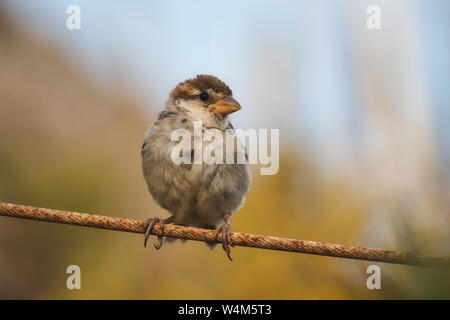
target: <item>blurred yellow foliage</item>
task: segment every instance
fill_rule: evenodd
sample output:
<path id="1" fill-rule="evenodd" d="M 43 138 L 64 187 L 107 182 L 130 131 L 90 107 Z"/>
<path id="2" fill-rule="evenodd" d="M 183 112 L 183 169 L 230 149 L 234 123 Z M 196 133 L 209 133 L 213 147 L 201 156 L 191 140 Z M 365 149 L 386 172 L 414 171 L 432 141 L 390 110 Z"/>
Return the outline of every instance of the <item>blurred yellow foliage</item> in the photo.
<path id="1" fill-rule="evenodd" d="M 365 262 L 235 247 L 231 252 L 236 262 L 230 263 L 220 248 L 211 251 L 202 243 L 193 242 L 168 244 L 158 251 L 143 247 L 143 236 L 138 235 L 38 222 L 0 218 L 0 298 L 103 299 L 344 299 L 428 297 L 450 298 L 448 272 L 413 269 L 409 267 L 383 265 L 383 290 L 375 292 L 366 288 L 366 267 L 371 263 Z M 147 125 L 154 120 L 155 107 L 149 116 L 124 93 L 113 94 L 99 93 L 82 75 L 78 74 L 51 48 L 39 44 L 12 29 L 0 29 L 0 201 L 115 216 L 140 218 L 168 215 L 153 202 L 141 175 L 140 146 Z M 283 147 L 279 174 L 272 176 L 260 176 L 254 167 L 254 180 L 245 205 L 232 219 L 232 228 L 236 231 L 356 245 L 363 245 L 370 203 L 362 201 L 348 181 L 323 177 L 307 154 L 299 155 Z M 66 288 L 66 267 L 71 264 L 80 265 L 82 273 L 82 289 L 71 291 Z"/>

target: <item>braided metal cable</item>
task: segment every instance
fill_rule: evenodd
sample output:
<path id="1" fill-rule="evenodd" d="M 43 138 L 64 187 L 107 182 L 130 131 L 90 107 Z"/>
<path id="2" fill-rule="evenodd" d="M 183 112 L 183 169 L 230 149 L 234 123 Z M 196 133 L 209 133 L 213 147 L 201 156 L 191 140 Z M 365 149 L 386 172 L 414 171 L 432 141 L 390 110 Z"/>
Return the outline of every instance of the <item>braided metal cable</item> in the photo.
<path id="1" fill-rule="evenodd" d="M 428 256 L 398 251 L 344 245 L 294 239 L 232 232 L 231 236 L 234 246 L 240 246 L 310 254 L 390 263 L 434 267 L 450 267 L 450 256 Z M 0 215 L 4 216 L 60 223 L 136 233 L 145 233 L 146 222 L 139 220 L 123 218 L 118 218 L 81 213 L 19 205 L 0 202 Z M 217 241 L 214 237 L 214 230 L 164 224 L 164 235 L 177 238 L 200 241 L 221 242 L 221 233 Z M 159 224 L 156 224 L 151 233 L 153 235 L 162 235 Z"/>

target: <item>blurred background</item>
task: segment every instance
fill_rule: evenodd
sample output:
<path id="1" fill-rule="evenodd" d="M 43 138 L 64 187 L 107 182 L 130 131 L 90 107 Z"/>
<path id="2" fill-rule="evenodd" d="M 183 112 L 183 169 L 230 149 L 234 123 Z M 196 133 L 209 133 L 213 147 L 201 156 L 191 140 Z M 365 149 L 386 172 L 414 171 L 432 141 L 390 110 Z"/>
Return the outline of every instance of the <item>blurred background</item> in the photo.
<path id="1" fill-rule="evenodd" d="M 229 85 L 244 109 L 231 116 L 235 128 L 280 128 L 280 169 L 276 176 L 260 176 L 258 166 L 253 166 L 254 180 L 245 205 L 232 219 L 233 231 L 410 251 L 435 255 L 450 255 L 450 19 L 449 1 L 404 0 L 290 1 L 127 1 L 86 0 L 54 1 L 0 0 L 0 201 L 82 212 L 140 219 L 155 216 L 169 216 L 152 201 L 141 173 L 140 147 L 145 132 L 163 106 L 171 89 L 180 82 L 201 73 L 216 75 Z M 212 252 L 202 243 L 193 242 L 168 244 L 158 251 L 151 246 L 145 250 L 140 235 L 0 217 L 0 298 L 65 299 L 419 299 L 450 298 L 450 272 L 445 270 L 381 264 L 382 290 L 367 290 L 367 262 L 234 247 L 232 264 L 219 247 Z M 67 290 L 65 268 L 73 263 L 81 267 L 82 290 Z M 66 29 L 67 7 L 74 4 L 81 8 L 81 30 Z M 366 26 L 368 5 L 381 7 L 381 30 L 369 30 Z"/>

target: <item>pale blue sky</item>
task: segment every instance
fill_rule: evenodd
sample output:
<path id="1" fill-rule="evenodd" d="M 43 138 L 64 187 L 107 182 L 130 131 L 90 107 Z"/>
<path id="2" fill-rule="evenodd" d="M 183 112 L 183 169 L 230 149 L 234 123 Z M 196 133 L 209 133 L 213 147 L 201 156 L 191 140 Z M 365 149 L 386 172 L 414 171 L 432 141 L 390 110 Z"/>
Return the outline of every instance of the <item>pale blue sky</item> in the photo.
<path id="1" fill-rule="evenodd" d="M 16 0 L 5 0 L 6 5 L 26 26 L 40 37 L 56 45 L 99 85 L 118 75 L 116 67 L 124 77 L 120 82 L 139 93 L 143 98 L 149 97 L 162 107 L 170 90 L 179 82 L 200 73 L 214 74 L 226 81 L 232 88 L 235 96 L 245 108 L 233 119 L 238 127 L 282 128 L 281 135 L 285 132 L 293 133 L 290 139 L 302 139 L 323 158 L 334 154 L 333 148 L 347 149 L 358 143 L 362 98 L 360 79 L 365 76 L 356 64 L 359 39 L 354 26 L 365 28 L 365 7 L 353 1 L 256 1 L 170 1 L 42 0 L 38 1 Z M 448 90 L 450 79 L 450 48 L 449 1 L 410 0 L 419 34 L 410 35 L 423 51 L 421 65 L 431 103 L 429 107 L 440 146 L 450 151 L 450 135 L 446 123 L 450 117 L 450 102 Z M 79 32 L 65 29 L 66 9 L 72 3 L 81 7 L 82 28 Z M 402 17 L 391 15 L 389 1 L 370 1 L 388 11 L 385 15 L 388 25 L 402 24 Z M 387 30 L 382 30 L 381 39 L 388 38 Z"/>

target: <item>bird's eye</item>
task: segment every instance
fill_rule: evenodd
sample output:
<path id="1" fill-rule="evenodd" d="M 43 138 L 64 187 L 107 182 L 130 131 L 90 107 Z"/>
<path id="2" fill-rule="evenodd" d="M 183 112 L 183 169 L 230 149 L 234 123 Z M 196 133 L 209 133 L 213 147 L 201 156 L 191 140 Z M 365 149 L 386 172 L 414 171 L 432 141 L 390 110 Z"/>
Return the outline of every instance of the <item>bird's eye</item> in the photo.
<path id="1" fill-rule="evenodd" d="M 209 97 L 208 93 L 204 92 L 202 92 L 199 97 L 200 97 L 200 100 L 205 101 L 206 101 L 210 98 Z"/>

